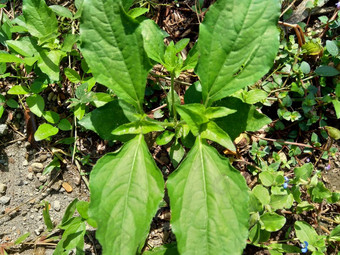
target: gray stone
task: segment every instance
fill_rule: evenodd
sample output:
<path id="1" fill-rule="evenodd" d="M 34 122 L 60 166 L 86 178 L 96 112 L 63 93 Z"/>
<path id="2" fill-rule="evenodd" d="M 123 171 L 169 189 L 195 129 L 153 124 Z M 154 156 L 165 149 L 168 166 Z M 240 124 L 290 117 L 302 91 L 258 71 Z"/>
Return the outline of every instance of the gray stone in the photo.
<path id="1" fill-rule="evenodd" d="M 43 175 L 39 177 L 39 181 L 43 183 L 45 183 L 47 180 L 47 176 Z"/>
<path id="2" fill-rule="evenodd" d="M 0 199 L 0 204 L 5 205 L 9 203 L 11 199 L 11 198 L 6 196 L 2 196 Z"/>
<path id="3" fill-rule="evenodd" d="M 59 201 L 55 200 L 53 203 L 53 207 L 55 211 L 59 212 L 61 208 L 61 205 Z"/>
<path id="4" fill-rule="evenodd" d="M 33 172 L 38 173 L 44 172 L 43 171 L 44 167 L 42 163 L 32 163 L 31 167 L 32 167 Z"/>
<path id="5" fill-rule="evenodd" d="M 8 128 L 6 124 L 0 124 L 0 136 L 8 134 L 7 133 Z"/>
<path id="6" fill-rule="evenodd" d="M 27 177 L 28 180 L 32 181 L 34 177 L 33 173 L 31 172 L 29 173 L 28 173 L 26 177 Z"/>
<path id="7" fill-rule="evenodd" d="M 6 185 L 2 183 L 0 183 L 0 194 L 5 194 L 7 189 L 7 185 Z"/>
<path id="8" fill-rule="evenodd" d="M 24 159 L 22 164 L 25 168 L 25 166 L 28 166 L 28 162 L 25 158 L 25 161 Z"/>

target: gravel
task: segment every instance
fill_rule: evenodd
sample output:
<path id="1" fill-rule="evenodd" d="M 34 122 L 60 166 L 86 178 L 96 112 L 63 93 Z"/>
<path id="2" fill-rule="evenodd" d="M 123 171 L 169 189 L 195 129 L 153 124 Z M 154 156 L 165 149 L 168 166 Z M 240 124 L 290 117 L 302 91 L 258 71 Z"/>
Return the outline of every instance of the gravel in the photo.
<path id="1" fill-rule="evenodd" d="M 38 173 L 44 172 L 43 171 L 44 167 L 42 163 L 33 163 L 32 162 L 31 167 L 33 171 L 33 172 Z"/>
<path id="2" fill-rule="evenodd" d="M 12 198 L 7 196 L 4 196 L 0 197 L 0 204 L 5 205 L 9 203 L 11 199 Z"/>

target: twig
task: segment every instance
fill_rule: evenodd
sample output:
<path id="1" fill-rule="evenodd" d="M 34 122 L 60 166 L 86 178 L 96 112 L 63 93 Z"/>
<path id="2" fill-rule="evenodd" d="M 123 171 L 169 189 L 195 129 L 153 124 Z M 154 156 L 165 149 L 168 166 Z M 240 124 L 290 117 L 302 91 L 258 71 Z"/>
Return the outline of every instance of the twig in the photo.
<path id="1" fill-rule="evenodd" d="M 296 1 L 297 0 L 293 0 L 293 2 L 281 13 L 280 18 L 293 6 Z"/>
<path id="2" fill-rule="evenodd" d="M 257 136 L 253 134 L 251 134 L 247 133 L 250 135 L 263 140 L 267 140 L 268 141 L 281 143 L 290 145 L 294 145 L 304 147 L 316 149 L 320 149 L 312 146 L 312 145 L 300 143 L 294 142 L 285 141 L 281 140 L 268 138 L 264 138 Z"/>

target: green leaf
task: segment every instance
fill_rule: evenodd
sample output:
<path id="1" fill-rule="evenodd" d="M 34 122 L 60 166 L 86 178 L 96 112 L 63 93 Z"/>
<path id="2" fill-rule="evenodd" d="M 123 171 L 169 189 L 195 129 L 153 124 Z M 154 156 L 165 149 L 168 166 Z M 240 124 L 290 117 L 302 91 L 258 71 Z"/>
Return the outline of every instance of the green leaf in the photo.
<path id="1" fill-rule="evenodd" d="M 10 62 L 19 63 L 23 63 L 24 61 L 23 59 L 19 58 L 14 55 L 6 53 L 2 53 L 1 51 L 0 56 L 0 63 L 6 62 L 4 63 Z"/>
<path id="2" fill-rule="evenodd" d="M 67 131 L 72 130 L 72 126 L 70 122 L 66 119 L 61 119 L 58 125 L 58 128 L 63 131 Z"/>
<path id="3" fill-rule="evenodd" d="M 52 5 L 48 7 L 50 8 L 50 9 L 59 16 L 64 17 L 71 19 L 73 18 L 73 15 L 70 10 L 63 6 L 59 5 Z"/>
<path id="4" fill-rule="evenodd" d="M 131 134 L 145 134 L 156 131 L 163 131 L 164 129 L 162 126 L 156 123 L 148 121 L 149 120 L 139 120 L 137 121 L 121 125 L 114 130 L 112 132 L 113 135 L 118 135 L 116 136 Z"/>
<path id="5" fill-rule="evenodd" d="M 112 131 L 118 127 L 129 122 L 137 121 L 139 119 L 135 116 L 136 112 L 135 109 L 130 105 L 121 100 L 115 100 L 110 102 L 86 115 L 79 123 L 81 125 L 87 129 L 91 130 L 97 133 L 101 137 L 106 140 L 112 140 L 120 138 L 111 134 Z"/>
<path id="6" fill-rule="evenodd" d="M 174 45 L 175 51 L 177 53 L 181 52 L 188 44 L 190 41 L 190 39 L 189 38 L 185 38 L 183 39 L 182 39 L 179 41 Z"/>
<path id="7" fill-rule="evenodd" d="M 45 123 L 46 124 L 41 124 L 38 128 L 34 135 L 35 140 L 38 141 L 43 140 L 49 137 L 57 134 L 59 130 L 58 129 L 58 128 L 52 126 L 52 125 Z"/>
<path id="8" fill-rule="evenodd" d="M 164 131 L 164 132 L 157 137 L 156 142 L 159 145 L 164 145 L 169 143 L 175 135 L 176 134 L 167 130 Z"/>
<path id="9" fill-rule="evenodd" d="M 277 23 L 280 12 L 280 6 L 279 1 L 265 0 L 242 0 L 235 2 L 231 2 L 228 0 L 220 0 L 211 6 L 205 17 L 204 22 L 200 24 L 199 40 L 198 38 L 200 56 L 197 68 L 197 72 L 202 84 L 203 99 L 205 105 L 209 105 L 213 102 L 228 96 L 246 86 L 251 85 L 258 81 L 271 67 L 279 47 L 279 31 L 277 28 Z"/>
<path id="10" fill-rule="evenodd" d="M 192 133 L 196 136 L 199 134 L 200 130 L 200 126 L 204 123 L 210 122 L 209 121 L 209 119 L 204 115 L 205 111 L 205 107 L 201 104 L 189 104 L 185 105 L 176 105 L 176 109 L 180 115 L 189 126 Z"/>
<path id="11" fill-rule="evenodd" d="M 46 200 L 45 202 L 43 212 L 43 216 L 45 224 L 48 230 L 51 231 L 53 228 L 54 227 L 52 221 L 50 217 L 49 210 L 49 204 Z"/>
<path id="12" fill-rule="evenodd" d="M 16 245 L 21 244 L 24 240 L 30 236 L 30 235 L 29 231 L 28 233 L 26 233 L 15 240 L 14 244 Z"/>
<path id="13" fill-rule="evenodd" d="M 167 183 L 168 190 L 172 212 L 171 222 L 178 244 L 179 254 L 241 254 L 246 244 L 246 240 L 248 236 L 248 221 L 249 217 L 248 208 L 248 189 L 244 179 L 239 172 L 234 169 L 230 164 L 228 159 L 221 157 L 216 150 L 203 141 L 197 138 L 196 143 L 178 169 L 169 176 Z"/>
<path id="14" fill-rule="evenodd" d="M 246 103 L 252 105 L 250 104 L 254 104 L 266 99 L 268 95 L 267 92 L 264 91 L 259 89 L 253 89 L 246 93 L 245 102 Z"/>
<path id="15" fill-rule="evenodd" d="M 156 212 L 163 197 L 164 181 L 161 173 L 154 162 L 142 135 L 138 135 L 133 139 L 126 143 L 119 152 L 110 153 L 99 159 L 91 172 L 90 185 L 91 195 L 91 199 L 89 211 L 89 216 L 96 220 L 98 225 L 96 236 L 103 248 L 103 254 L 135 254 L 138 248 L 143 245 L 150 226 L 151 221 Z"/>
<path id="16" fill-rule="evenodd" d="M 13 86 L 13 87 L 9 89 L 7 93 L 9 94 L 18 95 L 22 95 L 29 94 L 30 92 L 29 88 L 26 86 L 20 85 L 17 85 Z"/>
<path id="17" fill-rule="evenodd" d="M 65 52 L 71 52 L 72 49 L 74 44 L 79 40 L 79 36 L 74 34 L 66 34 L 65 36 L 64 34 L 64 39 L 63 44 L 61 50 Z"/>
<path id="18" fill-rule="evenodd" d="M 339 75 L 340 73 L 338 70 L 333 67 L 329 66 L 322 66 L 318 67 L 315 71 L 316 74 L 320 76 L 324 76 L 329 77 Z"/>
<path id="19" fill-rule="evenodd" d="M 15 109 L 19 107 L 19 104 L 14 99 L 10 99 L 6 101 L 6 105 L 10 107 L 10 108 L 14 108 Z"/>
<path id="20" fill-rule="evenodd" d="M 59 121 L 60 117 L 58 113 L 51 111 L 47 111 L 43 112 L 43 117 L 49 122 L 53 124 L 57 124 Z"/>
<path id="21" fill-rule="evenodd" d="M 210 120 L 210 122 L 203 124 L 201 128 L 201 134 L 200 134 L 202 138 L 208 139 L 217 143 L 218 143 L 228 149 L 235 152 L 236 150 L 235 146 L 229 135 L 214 122 Z"/>
<path id="22" fill-rule="evenodd" d="M 320 202 L 321 203 L 323 199 L 326 199 L 332 196 L 332 192 L 328 189 L 325 186 L 322 182 L 318 182 L 316 186 L 312 188 L 311 192 L 312 200 L 312 201 L 316 202 Z"/>
<path id="23" fill-rule="evenodd" d="M 266 205 L 269 204 L 270 200 L 270 197 L 268 189 L 261 185 L 257 185 L 253 188 L 252 192 L 255 196 L 262 204 L 262 205 Z"/>
<path id="24" fill-rule="evenodd" d="M 10 48 L 21 55 L 25 57 L 32 57 L 35 53 L 36 55 L 37 51 L 35 47 L 37 44 L 37 42 L 31 37 L 26 36 L 28 37 L 23 37 L 18 40 L 7 40 L 6 43 Z"/>
<path id="25" fill-rule="evenodd" d="M 80 28 L 81 39 L 82 43 L 81 50 L 97 82 L 102 84 L 113 90 L 121 98 L 136 107 L 141 112 L 142 110 L 141 105 L 143 101 L 147 75 L 151 67 L 151 65 L 143 47 L 143 39 L 138 22 L 127 15 L 121 6 L 121 1 L 110 0 L 106 1 L 102 0 L 86 0 L 83 6 L 82 21 Z"/>
<path id="26" fill-rule="evenodd" d="M 305 74 L 311 73 L 310 72 L 311 69 L 310 66 L 306 61 L 302 61 L 300 67 L 301 71 Z"/>
<path id="27" fill-rule="evenodd" d="M 43 73 L 47 74 L 52 81 L 59 81 L 59 74 L 60 70 L 59 65 L 61 60 L 64 56 L 65 53 L 59 50 L 51 50 L 49 51 L 45 50 L 41 50 L 40 52 L 39 50 L 38 62 L 38 66 L 41 70 Z"/>
<path id="28" fill-rule="evenodd" d="M 145 19 L 141 24 L 142 33 L 144 42 L 144 47 L 147 54 L 149 58 L 157 62 L 158 63 L 164 64 L 164 54 L 165 52 L 164 37 L 168 36 L 159 28 L 159 27 L 155 22 L 149 19 Z"/>
<path id="29" fill-rule="evenodd" d="M 170 244 L 166 244 L 162 246 L 154 248 L 154 249 L 147 251 L 144 252 L 143 255 L 179 255 L 177 248 L 177 247 L 176 243 L 172 243 Z"/>
<path id="30" fill-rule="evenodd" d="M 44 99 L 38 94 L 36 94 L 29 96 L 26 100 L 27 104 L 30 109 L 31 113 L 32 112 L 39 117 L 41 117 L 43 114 L 44 109 L 45 105 Z"/>
<path id="31" fill-rule="evenodd" d="M 336 100 L 332 100 L 332 103 L 334 107 L 336 114 L 337 119 L 340 119 L 340 103 L 339 99 L 334 99 Z M 340 97 L 339 95 L 338 97 Z"/>
<path id="32" fill-rule="evenodd" d="M 130 10 L 129 9 L 128 13 L 132 18 L 136 18 L 148 12 L 150 10 L 147 8 L 134 8 Z"/>
<path id="33" fill-rule="evenodd" d="M 265 230 L 261 229 L 261 225 L 262 224 L 258 223 L 255 225 L 250 229 L 249 236 L 250 241 L 255 244 L 265 242 L 270 238 L 270 232 L 269 232 Z"/>
<path id="34" fill-rule="evenodd" d="M 340 242 L 340 225 L 339 225 L 335 227 L 331 232 L 329 236 L 329 239 L 332 241 Z"/>
<path id="35" fill-rule="evenodd" d="M 187 70 L 194 69 L 196 66 L 198 61 L 199 53 L 197 45 L 199 45 L 196 43 L 191 49 L 188 54 L 186 59 L 185 60 L 183 64 L 183 66 L 181 70 Z"/>
<path id="36" fill-rule="evenodd" d="M 227 116 L 214 121 L 233 139 L 237 138 L 242 132 L 247 131 L 256 131 L 260 129 L 267 124 L 271 123 L 271 120 L 265 115 L 258 112 L 255 106 L 243 103 L 239 98 L 229 97 L 222 100 L 217 103 L 218 106 L 223 106 L 230 109 L 236 110 L 236 113 Z"/>
<path id="37" fill-rule="evenodd" d="M 273 212 L 271 213 L 268 212 L 261 215 L 260 219 L 262 224 L 262 228 L 266 230 L 267 231 L 272 232 L 280 230 L 284 225 L 286 222 L 286 218 Z"/>
<path id="38" fill-rule="evenodd" d="M 58 23 L 55 15 L 53 11 L 49 9 L 44 0 L 23 0 L 23 15 L 25 19 L 26 26 L 30 34 L 38 38 L 43 42 L 45 38 L 57 37 L 58 27 Z"/>
<path id="39" fill-rule="evenodd" d="M 308 177 L 309 179 L 311 175 L 313 170 L 313 164 L 311 163 L 307 163 L 300 167 L 295 168 L 294 170 L 295 178 L 297 179 L 308 180 Z"/>
<path id="40" fill-rule="evenodd" d="M 339 53 L 339 51 L 336 41 L 334 41 L 326 40 L 326 48 L 329 53 L 333 56 L 337 56 Z"/>
<path id="41" fill-rule="evenodd" d="M 83 219 L 87 219 L 89 218 L 88 214 L 89 202 L 85 201 L 78 201 L 76 205 L 77 210 L 80 215 Z"/>
<path id="42" fill-rule="evenodd" d="M 205 116 L 210 119 L 212 119 L 224 117 L 234 113 L 238 111 L 224 107 L 208 107 L 205 112 Z"/>
<path id="43" fill-rule="evenodd" d="M 64 71 L 65 74 L 68 79 L 73 83 L 79 83 L 81 80 L 81 78 L 79 74 L 74 70 L 70 68 L 65 68 Z"/>
<path id="44" fill-rule="evenodd" d="M 307 241 L 309 244 L 308 249 L 312 250 L 310 251 L 315 251 L 314 245 L 315 246 L 317 246 L 317 242 L 319 238 L 319 237 L 314 228 L 307 223 L 303 221 L 296 221 L 294 225 L 297 238 L 299 239 L 301 243 L 305 241 Z"/>
<path id="45" fill-rule="evenodd" d="M 171 161 L 175 169 L 177 167 L 183 158 L 185 154 L 185 151 L 182 145 L 176 140 L 176 142 L 171 146 L 169 154 Z"/>
<path id="46" fill-rule="evenodd" d="M 325 126 L 325 127 L 327 131 L 329 136 L 334 139 L 337 140 L 339 140 L 340 138 L 340 130 L 336 128 L 329 126 Z"/>
<path id="47" fill-rule="evenodd" d="M 67 224 L 74 214 L 76 209 L 76 205 L 78 201 L 77 197 L 76 199 L 75 199 L 70 203 L 66 209 L 60 226 L 66 228 L 64 227 L 68 225 Z"/>
<path id="48" fill-rule="evenodd" d="M 53 159 L 44 170 L 43 173 L 43 175 L 47 175 L 53 171 L 55 169 L 59 169 L 60 167 L 60 162 L 58 158 L 56 157 L 53 158 Z"/>

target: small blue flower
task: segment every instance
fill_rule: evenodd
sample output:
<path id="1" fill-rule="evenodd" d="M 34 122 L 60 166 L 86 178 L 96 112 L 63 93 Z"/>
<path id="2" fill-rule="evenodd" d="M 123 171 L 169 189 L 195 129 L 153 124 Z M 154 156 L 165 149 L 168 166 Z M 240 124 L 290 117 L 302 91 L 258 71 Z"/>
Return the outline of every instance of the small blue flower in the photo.
<path id="1" fill-rule="evenodd" d="M 301 250 L 302 253 L 306 253 L 308 250 L 308 242 L 306 241 L 305 240 L 303 244 L 300 244 Z"/>
<path id="2" fill-rule="evenodd" d="M 331 166 L 329 163 L 325 168 L 325 170 L 328 170 L 326 171 L 330 170 Z"/>
<path id="3" fill-rule="evenodd" d="M 307 158 L 306 161 L 308 164 L 310 162 L 310 158 Z"/>
<path id="4" fill-rule="evenodd" d="M 339 2 L 335 4 L 338 10 L 339 8 L 340 10 L 340 2 Z"/>
<path id="5" fill-rule="evenodd" d="M 289 178 L 285 176 L 284 177 L 285 183 L 284 181 L 283 188 L 286 189 L 287 189 L 288 186 Z"/>

